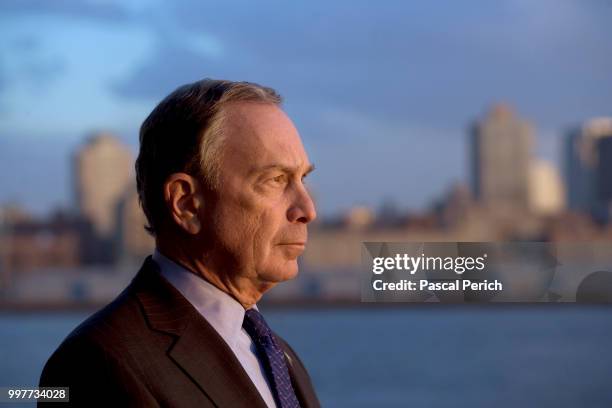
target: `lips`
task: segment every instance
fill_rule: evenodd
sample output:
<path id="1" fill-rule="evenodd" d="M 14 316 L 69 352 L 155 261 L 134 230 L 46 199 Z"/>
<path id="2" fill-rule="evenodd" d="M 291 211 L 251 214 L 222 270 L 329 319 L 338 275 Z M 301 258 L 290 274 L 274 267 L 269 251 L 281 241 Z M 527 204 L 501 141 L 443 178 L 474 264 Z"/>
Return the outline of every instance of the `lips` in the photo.
<path id="1" fill-rule="evenodd" d="M 291 242 L 283 242 L 278 244 L 277 248 L 284 253 L 287 258 L 291 260 L 295 260 L 299 256 L 305 251 L 305 241 L 293 241 Z"/>

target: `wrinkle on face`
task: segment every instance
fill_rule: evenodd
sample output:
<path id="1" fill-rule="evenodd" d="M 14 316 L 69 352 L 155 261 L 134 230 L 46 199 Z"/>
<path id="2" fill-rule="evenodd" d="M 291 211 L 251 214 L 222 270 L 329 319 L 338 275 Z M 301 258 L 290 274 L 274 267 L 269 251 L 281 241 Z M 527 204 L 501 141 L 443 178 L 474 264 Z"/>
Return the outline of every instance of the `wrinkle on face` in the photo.
<path id="1" fill-rule="evenodd" d="M 308 194 L 306 190 L 297 192 L 294 183 L 302 183 L 302 176 L 312 169 L 298 133 L 290 119 L 280 108 L 269 104 L 242 103 L 229 106 L 224 113 L 225 136 L 223 157 L 220 162 L 220 180 L 217 234 L 227 249 L 235 258 L 235 262 L 243 276 L 276 283 L 294 277 L 297 272 L 297 259 L 285 259 L 287 251 L 277 245 L 288 240 L 305 242 L 307 238 L 306 223 L 290 223 L 287 214 L 299 194 Z M 286 189 L 271 188 L 260 179 L 269 172 L 285 172 L 289 181 Z"/>

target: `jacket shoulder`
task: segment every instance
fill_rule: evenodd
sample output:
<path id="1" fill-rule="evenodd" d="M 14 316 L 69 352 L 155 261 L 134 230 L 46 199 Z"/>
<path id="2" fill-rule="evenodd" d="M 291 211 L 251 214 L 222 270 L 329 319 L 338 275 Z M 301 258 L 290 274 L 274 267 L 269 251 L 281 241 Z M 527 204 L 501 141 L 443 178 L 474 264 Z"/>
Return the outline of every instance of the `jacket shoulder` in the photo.
<path id="1" fill-rule="evenodd" d="M 137 333 L 142 336 L 146 323 L 130 285 L 112 302 L 85 320 L 66 337 L 45 364 L 39 380 L 40 387 L 62 386 L 69 387 L 71 405 L 97 406 L 105 401 L 146 401 L 151 398 L 137 364 L 133 364 L 131 349 L 137 349 L 133 339 L 138 338 Z M 153 407 L 155 402 L 149 401 Z"/>
<path id="2" fill-rule="evenodd" d="M 59 347 L 68 347 L 73 344 L 78 344 L 89 343 L 96 346 L 107 349 L 118 349 L 120 352 L 122 348 L 129 346 L 130 339 L 136 334 L 142 335 L 142 329 L 146 327 L 146 323 L 138 302 L 135 297 L 131 286 L 129 286 L 113 301 L 89 317 L 75 328 L 66 338 Z"/>

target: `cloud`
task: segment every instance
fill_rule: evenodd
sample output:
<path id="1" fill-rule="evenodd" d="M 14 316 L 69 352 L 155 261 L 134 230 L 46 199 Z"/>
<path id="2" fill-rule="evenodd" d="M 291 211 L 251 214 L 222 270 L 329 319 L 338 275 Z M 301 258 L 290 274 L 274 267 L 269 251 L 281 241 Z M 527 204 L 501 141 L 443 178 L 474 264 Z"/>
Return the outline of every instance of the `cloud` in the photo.
<path id="1" fill-rule="evenodd" d="M 1 93 L 6 84 L 6 74 L 0 61 L 0 93 Z"/>
<path id="2" fill-rule="evenodd" d="M 55 0 L 51 1 L 43 0 L 5 0 L 0 3 L 0 12 L 7 15 L 51 15 L 69 16 L 77 18 L 85 18 L 89 19 L 111 21 L 115 22 L 129 18 L 129 14 L 126 9 L 122 7 L 120 2 L 85 0 Z"/>
<path id="3" fill-rule="evenodd" d="M 46 88 L 66 72 L 66 65 L 60 58 L 31 58 L 24 60 L 20 63 L 18 77 L 25 80 L 30 88 L 40 91 L 41 88 Z M 12 79 L 16 79 L 15 75 Z"/>
<path id="4" fill-rule="evenodd" d="M 21 54 L 27 54 L 38 51 L 41 46 L 41 39 L 31 34 L 27 35 L 21 35 L 16 37 L 12 39 L 10 46 L 11 50 L 16 53 Z"/>
<path id="5" fill-rule="evenodd" d="M 4 70 L 0 62 L 0 95 L 2 95 L 7 83 Z M 0 117 L 1 117 L 5 116 L 8 111 L 9 111 L 8 102 L 0 98 Z"/>
<path id="6" fill-rule="evenodd" d="M 166 42 L 158 44 L 153 55 L 147 59 L 131 72 L 128 76 L 113 82 L 110 87 L 116 95 L 127 99 L 159 99 L 183 83 L 195 81 L 206 76 L 215 76 L 215 72 L 221 71 L 218 64 L 213 58 L 178 43 L 170 44 Z"/>
<path id="7" fill-rule="evenodd" d="M 320 2 L 288 5 L 282 2 L 227 2 L 213 6 L 202 2 L 185 0 L 170 3 L 164 14 L 147 21 L 153 27 L 164 26 L 153 55 L 113 87 L 124 98 L 158 98 L 179 85 L 205 76 L 252 80 L 276 87 L 289 100 L 299 100 L 303 106 L 324 104 L 354 110 L 386 120 L 406 119 L 424 126 L 439 123 L 445 127 L 463 127 L 491 102 L 502 99 L 513 103 L 548 126 L 557 126 L 568 112 L 574 113 L 573 117 L 588 116 L 594 107 L 612 103 L 608 73 L 612 68 L 612 52 L 605 52 L 611 45 L 606 33 L 589 26 L 601 24 L 588 13 L 574 11 L 582 8 L 576 2 L 570 7 L 530 7 L 528 2 L 489 3 L 481 1 L 430 3 L 385 2 L 374 7 L 370 2 Z M 194 35 L 214 39 L 221 50 L 216 56 L 185 45 Z M 181 34 L 168 40 L 167 33 L 178 30 Z M 549 23 L 550 8 L 555 9 L 553 21 Z"/>
<path id="8" fill-rule="evenodd" d="M 45 47 L 41 38 L 36 36 L 31 33 L 16 32 L 11 28 L 5 29 L 4 36 L 6 43 L 0 49 L 6 55 L 10 55 L 10 62 L 8 59 L 3 65 L 3 74 L 5 77 L 5 86 L 10 81 L 11 83 L 20 82 L 27 84 L 31 88 L 39 89 L 48 85 L 61 76 L 66 71 L 66 64 L 59 56 L 48 52 Z M 2 92 L 2 84 L 0 84 L 0 92 Z"/>
<path id="9" fill-rule="evenodd" d="M 255 10 L 246 4 L 238 3 L 212 8 L 197 2 L 180 2 L 175 8 L 164 15 L 164 31 L 158 37 L 158 46 L 154 54 L 114 87 L 120 96 L 128 98 L 147 98 L 164 94 L 181 83 L 206 76 L 252 80 L 276 87 L 290 99 L 299 99 L 304 104 L 328 103 L 389 117 L 413 112 L 413 117 L 423 117 L 423 98 L 419 98 L 418 92 L 429 95 L 429 89 L 422 89 L 420 77 L 439 67 L 448 67 L 448 56 L 441 52 L 431 51 L 427 42 L 444 49 L 446 38 L 422 24 L 404 25 L 400 13 L 394 13 L 389 6 L 380 9 L 369 6 L 365 3 L 336 5 L 319 2 L 309 7 L 262 2 Z M 191 37 L 203 35 L 216 39 L 222 50 L 216 58 L 184 45 Z M 168 40 L 167 32 L 181 29 L 181 35 Z M 166 27 L 173 18 L 175 28 Z"/>

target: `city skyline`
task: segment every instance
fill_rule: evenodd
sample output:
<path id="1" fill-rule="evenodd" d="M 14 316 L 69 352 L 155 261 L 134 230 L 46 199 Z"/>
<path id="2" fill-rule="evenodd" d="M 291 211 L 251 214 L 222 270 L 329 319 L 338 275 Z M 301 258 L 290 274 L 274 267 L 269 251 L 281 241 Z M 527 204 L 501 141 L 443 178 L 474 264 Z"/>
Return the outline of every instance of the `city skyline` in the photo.
<path id="1" fill-rule="evenodd" d="M 486 119 L 490 112 L 500 106 L 506 107 L 521 118 L 526 118 L 517 113 L 518 110 L 504 102 L 497 102 L 484 108 L 468 122 L 463 130 L 463 138 L 460 142 L 462 168 L 459 173 L 448 171 L 455 177 L 450 177 L 445 184 L 434 185 L 430 190 L 430 195 L 424 198 L 418 206 L 390 194 L 378 196 L 375 200 L 365 201 L 356 201 L 339 206 L 327 208 L 321 212 L 322 216 L 327 217 L 339 216 L 353 208 L 366 206 L 376 210 L 388 205 L 397 206 L 399 210 L 420 212 L 430 210 L 446 191 L 456 185 L 464 185 L 473 189 L 474 175 L 472 157 L 470 152 L 472 141 L 474 124 Z M 43 207 L 33 206 L 28 202 L 13 199 L 5 193 L 0 192 L 0 206 L 16 206 L 33 215 L 39 217 L 48 216 L 57 211 L 79 211 L 79 203 L 74 188 L 73 157 L 88 145 L 93 139 L 107 135 L 118 141 L 133 160 L 138 154 L 138 146 L 120 134 L 114 133 L 106 128 L 102 130 L 93 130 L 87 133 L 64 153 L 61 157 L 67 173 L 62 178 L 61 182 L 66 184 L 63 200 L 54 203 L 50 202 Z M 532 154 L 531 158 L 544 164 L 563 177 L 562 182 L 565 186 L 570 181 L 566 179 L 567 151 L 568 141 L 577 130 L 593 121 L 608 121 L 612 119 L 605 117 L 589 118 L 579 124 L 574 124 L 566 127 L 566 131 L 558 136 L 558 140 L 554 156 L 543 154 L 536 149 L 540 141 L 537 125 L 533 126 Z M 319 196 L 316 183 L 311 182 L 310 186 L 319 205 Z M 130 177 L 132 172 L 133 161 L 130 165 Z M 421 194 L 415 190 L 415 195 Z M 530 120 L 529 125 L 534 125 Z"/>

